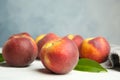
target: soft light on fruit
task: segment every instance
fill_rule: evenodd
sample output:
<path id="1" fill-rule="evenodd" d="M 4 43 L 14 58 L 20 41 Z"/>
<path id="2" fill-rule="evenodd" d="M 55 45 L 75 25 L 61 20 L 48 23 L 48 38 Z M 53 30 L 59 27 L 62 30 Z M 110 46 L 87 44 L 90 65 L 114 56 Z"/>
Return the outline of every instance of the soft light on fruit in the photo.
<path id="1" fill-rule="evenodd" d="M 83 58 L 88 58 L 96 61 L 100 63 L 105 61 L 105 59 L 106 61 L 110 51 L 110 46 L 107 40 L 103 37 L 96 37 L 94 38 L 90 38 L 83 40 L 83 41 L 80 47 L 79 46 L 80 57 Z"/>
<path id="2" fill-rule="evenodd" d="M 19 33 L 17 34 L 11 35 L 7 41 L 5 43 L 2 50 L 3 56 L 4 60 L 5 58 L 6 63 L 10 65 L 10 66 L 21 67 L 26 66 L 30 64 L 36 59 L 37 55 L 37 53 L 38 49 L 36 44 L 32 37 L 27 33 Z"/>
<path id="3" fill-rule="evenodd" d="M 40 53 L 39 55 L 42 62 L 47 69 L 55 73 L 60 74 L 64 74 L 70 72 L 76 65 L 79 59 L 79 54 L 78 49 L 74 42 L 71 40 L 67 38 L 64 38 L 60 39 L 52 41 L 47 42 L 41 49 Z"/>

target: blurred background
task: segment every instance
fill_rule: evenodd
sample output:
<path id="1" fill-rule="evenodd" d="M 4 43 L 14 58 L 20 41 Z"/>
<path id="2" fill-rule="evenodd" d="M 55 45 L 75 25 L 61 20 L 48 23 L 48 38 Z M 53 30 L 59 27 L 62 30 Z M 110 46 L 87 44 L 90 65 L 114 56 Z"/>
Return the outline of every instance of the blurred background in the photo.
<path id="1" fill-rule="evenodd" d="M 46 33 L 53 32 L 58 35 L 63 36 L 69 34 L 79 34 L 85 38 L 98 36 L 102 36 L 106 38 L 110 43 L 115 44 L 120 44 L 120 0 L 0 0 L 0 47 L 2 47 L 4 43 L 8 38 L 11 35 L 17 33 L 23 32 L 27 32 L 31 34 L 33 38 L 34 38 L 40 34 Z"/>

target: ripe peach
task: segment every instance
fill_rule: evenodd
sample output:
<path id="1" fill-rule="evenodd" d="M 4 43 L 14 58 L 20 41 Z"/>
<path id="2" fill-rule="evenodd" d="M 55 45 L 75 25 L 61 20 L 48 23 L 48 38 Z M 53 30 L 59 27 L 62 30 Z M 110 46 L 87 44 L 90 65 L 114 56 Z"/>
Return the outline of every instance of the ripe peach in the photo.
<path id="1" fill-rule="evenodd" d="M 2 54 L 3 52 L 3 58 L 5 59 L 6 63 L 10 65 L 10 66 L 21 67 L 26 66 L 33 62 L 36 58 L 37 57 L 37 53 L 38 49 L 36 44 L 32 37 L 27 33 L 20 33 L 12 35 L 11 35 L 7 41 L 5 43 L 3 47 Z"/>
<path id="2" fill-rule="evenodd" d="M 107 58 L 110 51 L 110 46 L 107 40 L 103 37 L 96 37 L 94 38 L 90 38 L 83 40 L 83 41 L 80 47 L 79 46 L 80 57 L 83 58 L 88 58 L 96 61 L 100 63 L 105 61 Z"/>
<path id="3" fill-rule="evenodd" d="M 76 65 L 79 59 L 79 54 L 78 49 L 74 42 L 71 40 L 67 38 L 63 38 L 61 39 L 60 39 L 52 41 L 47 42 L 41 49 L 40 55 L 39 55 L 42 62 L 45 67 L 49 70 L 55 73 L 60 74 L 64 74 L 70 72 Z"/>
<path id="4" fill-rule="evenodd" d="M 39 34 L 41 35 L 37 36 L 35 40 L 36 44 L 42 39 L 44 38 L 46 34 Z"/>
<path id="5" fill-rule="evenodd" d="M 38 56 L 39 54 L 41 49 L 44 44 L 52 40 L 56 40 L 56 39 L 60 38 L 60 37 L 53 33 L 49 33 L 45 35 L 42 39 L 38 41 L 37 45 L 38 47 Z M 40 59 L 39 56 L 36 58 Z"/>
<path id="6" fill-rule="evenodd" d="M 76 35 L 70 34 L 64 37 L 67 37 L 75 42 L 78 47 L 80 46 L 83 40 L 83 37 L 79 35 Z"/>

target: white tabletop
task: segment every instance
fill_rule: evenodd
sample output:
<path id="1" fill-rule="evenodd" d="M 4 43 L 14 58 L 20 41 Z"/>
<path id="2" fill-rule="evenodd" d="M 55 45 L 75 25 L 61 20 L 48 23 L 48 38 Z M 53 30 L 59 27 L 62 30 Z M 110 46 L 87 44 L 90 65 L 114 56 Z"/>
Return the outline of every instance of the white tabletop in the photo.
<path id="1" fill-rule="evenodd" d="M 72 70 L 70 73 L 62 75 L 59 75 L 53 74 L 46 70 L 42 64 L 41 61 L 35 60 L 30 66 L 21 68 L 10 67 L 5 64 L 0 64 L 0 80 L 119 80 L 120 78 L 120 71 L 112 70 L 113 69 L 108 69 L 108 72 L 95 73 L 89 72 L 85 72 Z"/>

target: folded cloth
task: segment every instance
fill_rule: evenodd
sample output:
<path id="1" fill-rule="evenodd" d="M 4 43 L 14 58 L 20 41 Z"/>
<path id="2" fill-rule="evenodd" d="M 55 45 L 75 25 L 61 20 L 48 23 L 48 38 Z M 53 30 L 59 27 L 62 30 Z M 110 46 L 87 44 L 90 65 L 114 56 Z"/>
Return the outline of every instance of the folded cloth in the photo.
<path id="1" fill-rule="evenodd" d="M 102 63 L 103 67 L 108 68 L 114 68 L 119 67 L 120 69 L 120 46 L 118 45 L 111 45 L 111 48 L 110 53 L 108 57 L 108 60 L 106 62 Z"/>

